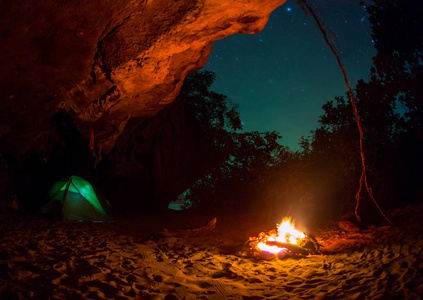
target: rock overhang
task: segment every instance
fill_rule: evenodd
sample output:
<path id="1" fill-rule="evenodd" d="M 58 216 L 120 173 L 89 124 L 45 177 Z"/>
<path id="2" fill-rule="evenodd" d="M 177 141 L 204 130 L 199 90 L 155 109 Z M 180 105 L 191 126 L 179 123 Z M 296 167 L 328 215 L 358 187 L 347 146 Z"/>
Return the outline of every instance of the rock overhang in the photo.
<path id="1" fill-rule="evenodd" d="M 235 33 L 256 33 L 263 29 L 271 12 L 287 0 L 199 0 L 169 1 L 165 0 L 135 1 L 89 1 L 75 0 L 63 2 L 48 0 L 42 2 L 34 1 L 12 1 L 3 5 L 0 24 L 2 29 L 0 58 L 3 68 L 0 76 L 2 107 L 0 126 L 1 151 L 21 156 L 40 150 L 48 152 L 59 136 L 50 122 L 58 111 L 64 111 L 72 117 L 72 124 L 88 141 L 93 131 L 97 148 L 106 153 L 110 152 L 131 117 L 142 120 L 153 116 L 176 98 L 186 76 L 204 66 L 212 50 L 213 42 Z"/>

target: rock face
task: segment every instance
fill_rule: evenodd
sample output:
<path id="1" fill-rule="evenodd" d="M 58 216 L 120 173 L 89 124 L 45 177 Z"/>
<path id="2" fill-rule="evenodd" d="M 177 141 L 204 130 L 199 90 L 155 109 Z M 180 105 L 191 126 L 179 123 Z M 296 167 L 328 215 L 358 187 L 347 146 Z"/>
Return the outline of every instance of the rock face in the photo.
<path id="1" fill-rule="evenodd" d="M 62 1 L 52 0 L 34 1 L 18 1 L 2 1 L 0 8 L 0 61 L 1 65 L 0 84 L 1 109 L 0 114 L 0 151 L 19 157 L 29 156 L 33 152 L 48 153 L 60 138 L 60 134 L 52 122 L 53 117 L 61 110 L 70 116 L 72 124 L 88 141 L 93 131 L 96 148 L 105 153 L 109 153 L 124 130 L 129 119 L 136 118 L 139 122 L 156 114 L 176 98 L 185 76 L 203 66 L 206 62 L 214 41 L 235 33 L 256 33 L 263 28 L 271 12 L 287 0 L 180 0 L 176 1 L 160 0 L 80 0 Z"/>
<path id="2" fill-rule="evenodd" d="M 45 178 L 78 173 L 81 165 L 92 165 L 93 153 L 114 156 L 127 152 L 132 142 L 131 133 L 137 134 L 139 125 L 158 113 L 176 98 L 186 76 L 205 65 L 214 41 L 235 33 L 256 33 L 264 27 L 270 13 L 286 0 L 98 0 L 70 0 L 66 1 L 50 0 L 5 0 L 0 2 L 0 162 L 0 197 L 4 200 L 16 191 L 22 191 L 30 200 L 34 194 L 41 195 L 38 186 L 48 187 Z M 154 121 L 143 125 L 143 132 L 155 146 L 155 160 L 140 167 L 145 173 L 133 174 L 134 166 L 121 175 L 127 179 L 151 178 L 155 185 L 151 191 L 157 199 L 170 197 L 162 193 L 174 194 L 168 183 L 178 177 L 173 173 L 184 170 L 184 165 L 193 162 L 175 153 L 172 157 L 180 163 L 177 168 L 170 163 L 172 151 L 177 151 L 177 147 L 166 148 L 166 142 L 178 146 L 177 138 L 192 137 L 191 133 L 180 135 Z M 110 168 L 121 174 L 125 163 L 139 163 L 140 159 L 121 159 L 114 160 L 117 165 Z M 133 147 L 134 153 L 151 153 L 139 146 Z M 112 151 L 125 130 L 125 134 L 118 150 Z M 90 151 L 89 143 L 92 135 L 94 139 L 94 152 Z M 153 134 L 161 134 L 160 142 Z M 178 118 L 180 124 L 190 125 Z M 176 184 L 181 188 L 185 183 Z"/>

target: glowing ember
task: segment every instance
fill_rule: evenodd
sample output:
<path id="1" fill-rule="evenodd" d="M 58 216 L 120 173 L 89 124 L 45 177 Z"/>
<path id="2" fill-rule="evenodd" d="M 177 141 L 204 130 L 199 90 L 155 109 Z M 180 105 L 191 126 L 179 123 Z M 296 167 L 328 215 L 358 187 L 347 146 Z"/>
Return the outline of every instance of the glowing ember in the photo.
<path id="1" fill-rule="evenodd" d="M 257 248 L 263 251 L 269 252 L 275 254 L 279 254 L 283 251 L 287 251 L 286 247 L 280 247 L 280 245 L 272 245 L 272 242 L 287 243 L 295 245 L 298 245 L 301 240 L 306 238 L 305 234 L 299 231 L 294 228 L 294 224 L 291 218 L 284 218 L 281 223 L 282 224 L 277 224 L 277 231 L 275 230 L 270 231 L 269 234 L 261 233 L 257 239 Z"/>

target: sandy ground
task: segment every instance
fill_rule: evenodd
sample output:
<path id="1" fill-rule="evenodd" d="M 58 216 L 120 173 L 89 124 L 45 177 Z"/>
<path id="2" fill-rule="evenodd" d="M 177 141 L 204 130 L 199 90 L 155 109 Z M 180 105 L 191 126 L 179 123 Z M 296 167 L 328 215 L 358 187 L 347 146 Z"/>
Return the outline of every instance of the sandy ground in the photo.
<path id="1" fill-rule="evenodd" d="M 421 209 L 398 210 L 394 216 L 399 226 L 371 228 L 354 233 L 344 232 L 334 225 L 315 229 L 313 233 L 323 246 L 324 255 L 295 258 L 276 259 L 269 261 L 237 256 L 236 252 L 246 239 L 264 230 L 257 220 L 246 215 L 232 216 L 218 216 L 216 232 L 210 236 L 200 237 L 162 237 L 158 234 L 163 227 L 178 228 L 206 225 L 209 216 L 192 216 L 185 214 L 170 213 L 166 215 L 134 213 L 123 216 L 117 216 L 117 220 L 107 224 L 66 222 L 47 220 L 35 216 L 6 214 L 0 215 L 0 299 L 419 299 L 423 295 L 422 214 Z"/>

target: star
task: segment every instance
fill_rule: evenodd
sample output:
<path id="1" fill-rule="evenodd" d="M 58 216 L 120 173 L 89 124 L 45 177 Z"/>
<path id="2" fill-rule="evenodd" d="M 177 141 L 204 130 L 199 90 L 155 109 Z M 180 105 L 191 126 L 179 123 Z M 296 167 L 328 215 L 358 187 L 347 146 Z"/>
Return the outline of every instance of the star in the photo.
<path id="1" fill-rule="evenodd" d="M 286 4 L 277 9 L 271 16 L 265 28 L 258 35 L 236 35 L 217 41 L 213 47 L 213 53 L 204 69 L 216 72 L 217 78 L 212 87 L 214 91 L 225 94 L 240 106 L 241 119 L 245 122 L 244 131 L 278 131 L 283 137 L 282 144 L 297 149 L 299 137 L 309 135 L 310 130 L 316 128 L 322 105 L 334 97 L 345 94 L 345 84 L 333 56 L 312 19 L 296 6 L 297 0 L 287 0 Z M 359 4 L 360 0 L 343 1 L 335 0 L 327 0 L 319 2 L 318 9 L 322 11 L 321 15 L 333 34 L 332 38 L 336 38 L 344 62 L 352 79 L 367 78 L 375 51 L 368 20 L 367 14 Z M 225 74 L 224 78 L 219 77 L 219 74 Z"/>

